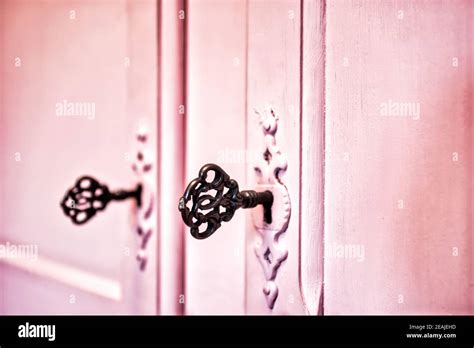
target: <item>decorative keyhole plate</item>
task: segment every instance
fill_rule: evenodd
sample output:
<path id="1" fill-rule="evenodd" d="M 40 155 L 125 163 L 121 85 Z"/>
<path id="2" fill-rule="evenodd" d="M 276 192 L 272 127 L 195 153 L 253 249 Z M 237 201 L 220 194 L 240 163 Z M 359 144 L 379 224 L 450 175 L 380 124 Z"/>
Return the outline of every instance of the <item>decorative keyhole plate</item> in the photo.
<path id="1" fill-rule="evenodd" d="M 288 190 L 280 178 L 280 174 L 286 171 L 287 167 L 287 159 L 282 154 L 276 143 L 275 137 L 278 127 L 278 118 L 273 110 L 270 108 L 262 115 L 256 112 L 261 117 L 260 124 L 262 128 L 264 139 L 264 144 L 261 158 L 254 168 L 258 178 L 257 187 L 257 191 L 269 191 L 273 194 L 272 217 L 271 223 L 267 223 L 264 218 L 264 213 L 262 207 L 258 207 L 252 210 L 252 219 L 255 228 L 261 237 L 255 244 L 255 253 L 262 267 L 266 281 L 263 287 L 263 292 L 269 309 L 273 309 L 278 296 L 278 286 L 276 282 L 278 271 L 281 265 L 288 258 L 288 249 L 279 243 L 279 236 L 287 230 L 291 214 L 291 205 Z"/>

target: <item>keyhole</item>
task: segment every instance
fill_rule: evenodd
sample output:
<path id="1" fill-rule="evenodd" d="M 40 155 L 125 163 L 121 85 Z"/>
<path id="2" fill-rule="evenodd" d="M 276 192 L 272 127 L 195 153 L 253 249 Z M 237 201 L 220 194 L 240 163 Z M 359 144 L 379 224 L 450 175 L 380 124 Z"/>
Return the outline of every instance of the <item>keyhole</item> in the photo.
<path id="1" fill-rule="evenodd" d="M 263 206 L 264 220 L 266 224 L 271 224 L 272 222 L 272 210 L 271 205 L 266 204 Z"/>
<path id="2" fill-rule="evenodd" d="M 269 164 L 270 164 L 272 157 L 272 156 L 270 152 L 267 148 L 263 155 L 265 161 Z"/>

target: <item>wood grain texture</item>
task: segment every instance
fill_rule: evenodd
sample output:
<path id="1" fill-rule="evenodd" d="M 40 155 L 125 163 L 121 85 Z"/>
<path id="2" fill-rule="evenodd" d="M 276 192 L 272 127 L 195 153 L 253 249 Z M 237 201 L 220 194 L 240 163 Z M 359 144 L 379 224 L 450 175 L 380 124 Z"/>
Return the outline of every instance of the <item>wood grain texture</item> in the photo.
<path id="1" fill-rule="evenodd" d="M 327 8 L 326 133 L 325 252 L 325 314 L 374 314 L 378 313 L 417 314 L 459 314 L 472 312 L 472 135 L 472 1 L 329 1 Z M 383 104 L 390 103 L 417 103 L 421 109 L 418 116 L 391 109 L 390 115 L 385 115 Z M 330 258 L 328 250 L 350 245 L 364 248 L 364 256 L 339 258 L 335 252 Z M 458 153 L 458 161 L 453 160 L 454 153 Z"/>
<path id="2" fill-rule="evenodd" d="M 325 1 L 303 1 L 302 14 L 302 73 L 301 104 L 301 167 L 300 226 L 300 260 L 299 271 L 300 285 L 306 312 L 310 314 L 323 314 L 323 294 L 324 220 L 324 139 L 325 129 L 324 125 L 325 85 L 325 55 L 326 5 Z"/>

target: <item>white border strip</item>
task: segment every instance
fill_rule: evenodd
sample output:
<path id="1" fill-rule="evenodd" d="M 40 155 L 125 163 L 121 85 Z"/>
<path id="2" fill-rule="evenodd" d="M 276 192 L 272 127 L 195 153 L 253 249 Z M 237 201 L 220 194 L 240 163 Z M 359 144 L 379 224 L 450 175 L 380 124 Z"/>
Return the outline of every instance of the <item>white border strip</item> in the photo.
<path id="1" fill-rule="evenodd" d="M 122 301 L 122 288 L 120 282 L 116 280 L 100 276 L 54 261 L 44 258 L 38 257 L 37 261 L 24 258 L 0 258 L 0 262 L 5 264 L 27 272 L 39 277 L 48 278 L 75 288 L 106 298 L 115 301 Z"/>

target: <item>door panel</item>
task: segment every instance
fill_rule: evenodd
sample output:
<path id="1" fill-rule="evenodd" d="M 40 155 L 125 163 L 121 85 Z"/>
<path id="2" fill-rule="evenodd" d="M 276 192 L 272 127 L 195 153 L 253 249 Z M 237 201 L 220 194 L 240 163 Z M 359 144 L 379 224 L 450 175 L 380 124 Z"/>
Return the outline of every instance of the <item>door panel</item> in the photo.
<path id="1" fill-rule="evenodd" d="M 188 2 L 187 55 L 187 108 L 186 183 L 195 178 L 201 166 L 207 163 L 217 163 L 234 179 L 238 182 L 241 190 L 247 188 L 246 171 L 248 156 L 245 140 L 246 44 L 246 5 L 244 1 L 192 0 Z M 188 234 L 190 229 L 186 228 L 186 313 L 191 314 L 244 314 L 245 274 L 245 212 L 237 211 L 231 222 L 224 223 L 216 233 L 206 240 L 196 240 Z"/>
<path id="2" fill-rule="evenodd" d="M 472 1 L 407 2 L 401 3 L 378 1 L 331 1 L 327 3 L 326 128 L 325 251 L 325 313 L 332 314 L 453 314 L 472 313 L 472 86 Z"/>
<path id="3" fill-rule="evenodd" d="M 156 114 L 156 4 L 151 1 L 134 4 L 126 1 L 81 2 L 72 4 L 63 2 L 2 1 L 2 39 L 1 46 L 2 67 L 1 140 L 1 200 L 0 241 L 4 244 L 37 246 L 37 259 L 1 258 L 0 271 L 3 277 L 1 285 L 2 303 L 1 314 L 29 313 L 155 313 L 156 275 L 154 237 L 150 242 L 148 269 L 141 274 L 135 257 L 138 247 L 134 217 L 136 209 L 130 201 L 109 204 L 108 208 L 83 226 L 75 226 L 63 213 L 59 204 L 63 196 L 79 176 L 89 173 L 113 189 L 133 188 L 137 179 L 131 169 L 136 147 L 135 133 L 139 124 L 146 124 L 151 138 L 150 148 L 154 150 Z M 62 103 L 87 103 L 90 113 L 75 107 L 70 114 L 59 111 Z M 139 47 L 134 43 L 145 40 L 148 45 Z"/>
<path id="4" fill-rule="evenodd" d="M 261 122 L 262 118 L 269 117 L 270 108 L 278 118 L 278 129 L 276 133 L 276 143 L 287 163 L 286 171 L 281 170 L 279 179 L 286 186 L 290 198 L 291 212 L 288 226 L 271 245 L 279 245 L 281 256 L 286 251 L 288 255 L 277 270 L 274 282 L 269 282 L 268 286 L 278 286 L 278 296 L 271 311 L 263 291 L 267 280 L 256 254 L 262 239 L 253 225 L 252 219 L 248 218 L 246 254 L 247 267 L 246 276 L 246 309 L 248 314 L 261 313 L 292 314 L 304 313 L 299 285 L 299 241 L 300 151 L 300 116 L 301 40 L 301 1 L 273 1 L 270 6 L 264 2 L 250 0 L 248 4 L 248 79 L 247 102 L 247 145 L 249 150 L 255 152 L 255 161 L 247 166 L 247 175 L 252 186 L 256 186 L 258 176 L 253 167 L 265 155 L 264 138 Z M 277 262 L 279 256 L 273 253 L 265 258 L 269 264 Z M 282 209 L 273 209 L 272 213 L 276 215 L 286 214 Z"/>
<path id="5" fill-rule="evenodd" d="M 300 253 L 299 280 L 305 311 L 309 314 L 323 315 L 324 249 L 324 173 L 325 139 L 325 73 L 326 56 L 325 52 L 326 44 L 326 5 L 325 1 L 304 1 L 302 5 L 302 18 L 301 85 L 301 161 L 300 224 Z"/>
<path id="6" fill-rule="evenodd" d="M 257 188 L 258 175 L 254 169 L 265 156 L 265 139 L 261 122 L 271 107 L 278 117 L 278 131 L 275 139 L 288 165 L 287 172 L 281 171 L 281 180 L 288 190 L 291 203 L 291 218 L 288 226 L 282 233 L 278 244 L 288 255 L 279 268 L 274 283 L 278 288 L 278 297 L 273 309 L 269 308 L 264 291 L 266 280 L 262 266 L 256 253 L 263 238 L 254 226 L 251 210 L 236 212 L 231 222 L 227 222 L 211 237 L 203 241 L 195 240 L 187 234 L 186 249 L 186 313 L 302 314 L 306 311 L 317 313 L 322 293 L 322 252 L 315 253 L 322 240 L 322 220 L 319 214 L 318 228 L 310 228 L 304 236 L 300 236 L 301 133 L 302 35 L 302 9 L 300 1 L 188 1 L 187 54 L 187 182 L 195 177 L 203 164 L 211 162 L 219 164 L 239 183 L 240 190 Z M 320 180 L 321 185 L 312 185 L 303 201 L 320 207 L 322 200 L 322 162 L 318 161 L 313 170 L 308 170 L 305 180 Z M 305 145 L 309 145 L 305 156 L 321 158 L 323 130 L 320 126 L 316 137 L 310 129 L 304 132 Z M 319 1 L 306 4 L 308 36 L 323 37 L 315 15 L 321 11 Z M 321 109 L 321 95 L 311 95 L 312 82 L 305 82 L 306 95 L 305 104 Z M 304 302 L 301 287 L 301 247 L 305 250 L 305 265 L 316 273 L 307 272 L 304 276 L 304 288 L 308 291 Z M 305 124 L 312 125 L 322 120 L 322 114 L 307 110 Z M 321 41 L 316 45 L 305 46 L 305 51 L 309 56 L 321 54 Z M 305 226 L 313 223 L 315 216 L 305 212 Z M 319 71 L 315 77 L 319 84 L 323 76 Z M 317 71 L 310 61 L 308 71 Z M 311 303 L 311 309 L 306 308 L 305 300 Z M 280 215 L 287 212 L 275 210 L 275 214 Z"/>
<path id="7" fill-rule="evenodd" d="M 290 0 L 207 0 L 39 2 L 0 0 L 0 245 L 32 246 L 32 258 L 0 257 L 0 314 L 127 313 L 156 314 L 472 314 L 472 136 L 472 26 L 473 4 L 467 0 L 426 2 Z M 176 208 L 186 185 L 205 163 L 218 163 L 239 185 L 240 190 L 276 190 L 271 222 L 263 223 L 261 207 L 239 211 L 207 240 L 192 239 Z M 153 234 L 146 247 L 147 267 L 141 272 L 136 259 L 142 239 L 136 232 L 144 213 L 132 201 L 114 202 L 83 226 L 73 225 L 58 206 L 65 192 L 83 174 L 93 175 L 112 189 L 129 189 L 142 179 L 152 211 L 147 223 Z M 138 129 L 147 133 L 146 156 L 152 166 L 147 177 L 137 177 L 130 167 L 137 159 Z M 69 117 L 57 111 L 67 102 L 89 104 L 92 115 L 75 108 Z M 262 186 L 262 177 L 273 180 L 272 185 Z"/>

